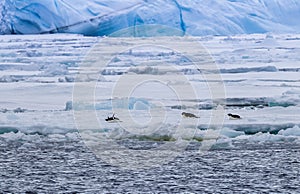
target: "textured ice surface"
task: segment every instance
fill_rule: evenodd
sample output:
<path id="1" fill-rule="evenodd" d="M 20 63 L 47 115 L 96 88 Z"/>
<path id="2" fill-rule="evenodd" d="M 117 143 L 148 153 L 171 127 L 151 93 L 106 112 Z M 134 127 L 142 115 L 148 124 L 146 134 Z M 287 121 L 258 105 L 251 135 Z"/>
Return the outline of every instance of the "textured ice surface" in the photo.
<path id="1" fill-rule="evenodd" d="M 114 0 L 65 0 L 61 1 L 53 0 L 44 1 L 34 0 L 3 0 L 0 4 L 0 34 L 7 34 L 58 33 L 64 32 L 73 33 L 78 33 L 86 35 L 108 35 L 121 29 L 128 27 L 135 27 L 145 24 L 159 24 L 174 28 L 191 35 L 227 35 L 249 33 L 259 33 L 272 32 L 276 33 L 299 32 L 300 28 L 298 20 L 300 13 L 300 3 L 296 0 L 276 0 L 272 1 L 266 0 L 259 1 L 241 0 L 222 0 L 204 1 L 192 0 L 188 1 L 180 0 L 157 0 L 153 1 L 139 0 L 127 0 L 122 2 Z M 131 35 L 137 36 L 142 35 L 134 28 Z"/>
<path id="2" fill-rule="evenodd" d="M 151 119 L 159 121 L 159 117 L 151 117 L 149 110 L 163 106 L 167 111 L 165 124 L 153 134 L 153 138 L 162 140 L 169 136 L 169 140 L 179 137 L 174 132 L 178 122 L 182 121 L 187 131 L 195 130 L 194 120 L 181 120 L 181 111 L 191 112 L 200 116 L 196 129 L 198 130 L 195 136 L 198 141 L 204 138 L 207 130 L 216 130 L 214 125 L 209 126 L 211 111 L 216 110 L 217 104 L 211 100 L 207 84 L 200 71 L 193 66 L 188 59 L 173 51 L 165 48 L 155 48 L 149 47 L 133 48 L 114 57 L 104 71 L 91 70 L 90 75 L 80 80 L 74 79 L 79 70 L 80 62 L 91 47 L 96 43 L 102 44 L 103 48 L 109 48 L 111 44 L 124 45 L 133 40 L 129 38 L 109 39 L 111 43 L 100 42 L 104 39 L 97 37 L 86 37 L 78 35 L 58 35 L 20 36 L 2 36 L 0 48 L 0 83 L 1 87 L 0 130 L 1 134 L 21 132 L 25 134 L 66 134 L 77 131 L 72 111 L 73 108 L 84 111 L 95 110 L 102 128 L 97 132 L 112 131 L 111 137 L 120 138 L 120 132 L 124 138 L 135 136 L 120 129 L 117 124 L 106 124 L 103 119 L 112 114 L 112 100 L 117 110 L 116 114 L 122 120 L 130 119 L 121 112 L 127 109 L 131 111 L 130 115 L 138 122 L 147 124 Z M 244 35 L 229 37 L 201 37 L 188 39 L 192 42 L 197 40 L 208 49 L 219 68 L 226 93 L 225 113 L 241 114 L 242 120 L 229 120 L 225 114 L 223 127 L 216 132 L 223 138 L 251 137 L 262 140 L 275 136 L 277 140 L 292 139 L 297 141 L 300 122 L 296 115 L 300 115 L 299 54 L 299 35 Z M 155 75 L 169 79 L 170 83 L 180 87 L 185 87 L 186 83 L 177 80 L 178 73 L 185 75 L 189 83 L 193 85 L 197 94 L 197 98 L 187 96 L 179 101 L 171 91 L 166 90 L 166 86 L 155 84 L 137 88 L 133 93 L 127 104 L 125 98 L 111 99 L 111 90 L 117 81 L 124 76 L 140 76 Z M 71 105 L 73 88 L 75 80 L 81 83 L 97 82 L 95 89 L 95 102 L 89 101 Z M 139 66 L 146 59 L 151 62 L 151 66 Z M 179 41 L 176 37 L 164 38 L 168 41 Z M 175 66 L 176 70 L 169 71 L 168 64 Z M 217 75 L 217 70 L 210 72 Z M 152 123 L 158 126 L 160 123 Z"/>

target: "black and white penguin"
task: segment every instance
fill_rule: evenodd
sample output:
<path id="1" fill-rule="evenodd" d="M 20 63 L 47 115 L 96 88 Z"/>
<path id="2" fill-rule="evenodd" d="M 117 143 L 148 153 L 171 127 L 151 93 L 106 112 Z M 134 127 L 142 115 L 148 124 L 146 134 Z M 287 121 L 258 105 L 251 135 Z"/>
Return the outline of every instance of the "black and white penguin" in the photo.
<path id="1" fill-rule="evenodd" d="M 188 118 L 201 118 L 191 113 L 183 112 L 182 111 L 182 116 Z"/>
<path id="2" fill-rule="evenodd" d="M 113 114 L 112 118 L 111 116 L 110 118 L 109 116 L 104 120 L 108 122 L 115 121 L 119 121 L 119 118 L 118 118 L 114 116 L 116 114 Z"/>
<path id="3" fill-rule="evenodd" d="M 241 119 L 241 117 L 239 115 L 235 114 L 233 114 L 229 113 L 228 115 L 230 119 Z"/>

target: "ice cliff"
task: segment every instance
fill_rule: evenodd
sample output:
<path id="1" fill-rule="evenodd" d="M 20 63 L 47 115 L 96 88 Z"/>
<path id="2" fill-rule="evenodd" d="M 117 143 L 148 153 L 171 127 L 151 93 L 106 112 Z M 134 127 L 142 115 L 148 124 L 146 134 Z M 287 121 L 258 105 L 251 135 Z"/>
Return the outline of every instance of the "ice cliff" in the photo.
<path id="1" fill-rule="evenodd" d="M 160 24 L 180 30 L 184 33 L 195 35 L 223 35 L 259 33 L 264 33 L 268 32 L 277 33 L 295 33 L 300 32 L 300 26 L 299 22 L 300 14 L 300 1 L 296 0 L 206 0 L 123 0 L 43 0 L 2 0 L 0 3 L 0 34 L 30 34 L 53 33 L 77 33 L 87 35 L 108 35 L 116 31 L 129 27 L 134 27 L 146 24 Z"/>

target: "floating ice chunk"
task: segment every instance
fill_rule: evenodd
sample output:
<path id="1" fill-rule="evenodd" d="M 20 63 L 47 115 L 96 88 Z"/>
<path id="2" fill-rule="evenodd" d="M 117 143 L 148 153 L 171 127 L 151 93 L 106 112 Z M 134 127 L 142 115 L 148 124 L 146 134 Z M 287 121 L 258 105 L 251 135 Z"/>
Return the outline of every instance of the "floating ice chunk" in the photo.
<path id="1" fill-rule="evenodd" d="M 80 138 L 78 132 L 70 132 L 72 133 L 60 134 L 51 134 L 47 135 L 51 141 L 58 142 L 63 142 L 67 140 L 71 141 L 75 141 L 80 140 Z M 37 135 L 39 134 L 34 134 Z"/>
<path id="2" fill-rule="evenodd" d="M 217 139 L 215 143 L 212 145 L 211 149 L 230 149 L 235 147 L 232 144 L 232 140 L 228 138 L 219 138 L 221 139 Z"/>
<path id="3" fill-rule="evenodd" d="M 221 135 L 231 138 L 234 138 L 241 135 L 245 135 L 246 134 L 242 131 L 237 131 L 227 128 L 223 128 L 220 132 Z"/>
<path id="4" fill-rule="evenodd" d="M 25 135 L 23 133 L 19 132 L 16 133 L 12 132 L 8 132 L 10 133 L 5 133 L 0 135 L 0 137 L 1 137 L 7 140 L 13 141 L 23 139 L 21 138 Z"/>
<path id="5" fill-rule="evenodd" d="M 18 130 L 26 134 L 40 134 L 44 135 L 53 134 L 64 134 L 77 131 L 76 129 L 72 128 L 64 128 L 53 126 L 37 125 L 33 125 L 35 126 L 29 126 L 25 128 L 21 128 Z"/>
<path id="6" fill-rule="evenodd" d="M 292 128 L 289 128 L 285 130 L 282 130 L 278 132 L 279 135 L 288 136 L 300 136 L 300 127 L 296 125 Z"/>
<path id="7" fill-rule="evenodd" d="M 26 134 L 22 132 L 18 131 L 20 132 L 12 132 L 1 134 L 0 133 L 0 138 L 2 138 L 6 140 L 7 141 L 17 141 L 21 140 L 26 141 L 40 141 L 40 135 L 36 134 Z M 25 146 L 27 145 L 22 145 Z"/>
<path id="8" fill-rule="evenodd" d="M 58 142 L 64 142 L 66 140 L 66 136 L 63 134 L 49 134 L 48 136 L 51 141 Z"/>
<path id="9" fill-rule="evenodd" d="M 246 140 L 254 142 L 270 142 L 287 141 L 293 141 L 297 139 L 297 138 L 292 137 L 288 137 L 281 135 L 278 134 L 278 135 L 268 133 L 264 133 L 260 132 L 253 135 L 244 135 L 236 137 L 235 139 Z"/>

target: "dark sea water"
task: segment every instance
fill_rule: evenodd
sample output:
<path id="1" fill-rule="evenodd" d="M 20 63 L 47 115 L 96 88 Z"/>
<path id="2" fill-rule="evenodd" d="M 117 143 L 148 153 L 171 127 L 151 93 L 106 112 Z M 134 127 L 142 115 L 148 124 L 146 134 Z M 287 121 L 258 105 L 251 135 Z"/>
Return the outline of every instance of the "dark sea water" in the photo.
<path id="1" fill-rule="evenodd" d="M 200 143 L 192 142 L 186 150 L 173 160 L 166 164 L 159 167 L 141 170 L 127 170 L 105 163 L 86 147 L 80 138 L 59 140 L 52 137 L 35 135 L 35 137 L 27 140 L 0 138 L 0 193 L 7 193 L 132 193 L 300 193 L 300 144 L 288 141 L 255 143 L 244 140 L 235 141 L 230 149 L 221 148 L 213 149 L 203 154 L 199 154 L 198 150 Z M 139 150 L 145 145 L 154 143 L 137 141 L 133 142 L 123 141 L 124 144 L 140 144 Z"/>

